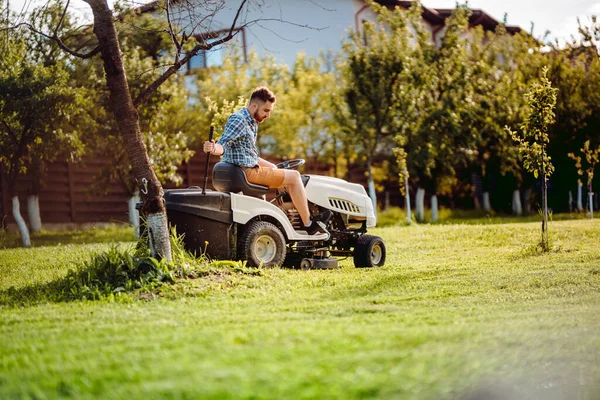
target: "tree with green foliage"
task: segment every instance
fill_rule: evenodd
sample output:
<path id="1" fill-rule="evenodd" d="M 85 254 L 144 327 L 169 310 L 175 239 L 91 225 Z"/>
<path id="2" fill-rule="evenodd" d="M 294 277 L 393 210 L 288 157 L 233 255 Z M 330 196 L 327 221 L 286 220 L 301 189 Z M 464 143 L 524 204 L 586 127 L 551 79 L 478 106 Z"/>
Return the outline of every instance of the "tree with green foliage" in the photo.
<path id="1" fill-rule="evenodd" d="M 93 32 L 95 40 L 75 50 L 63 42 L 62 17 L 54 28 L 47 31 L 39 31 L 29 24 L 19 23 L 11 29 L 26 26 L 33 31 L 57 43 L 61 49 L 75 57 L 87 59 L 99 54 L 102 60 L 111 106 L 129 161 L 143 200 L 142 212 L 146 217 L 152 251 L 152 255 L 161 258 L 172 259 L 162 187 L 154 170 L 141 133 L 139 107 L 166 81 L 173 76 L 193 57 L 201 51 L 208 51 L 230 41 L 240 32 L 239 28 L 258 23 L 261 19 L 249 21 L 244 20 L 248 8 L 253 6 L 253 0 L 242 0 L 234 11 L 230 26 L 214 35 L 209 34 L 213 30 L 211 23 L 216 15 L 224 9 L 224 1 L 208 2 L 198 5 L 187 3 L 179 3 L 174 6 L 170 2 L 157 4 L 157 10 L 163 11 L 169 27 L 166 31 L 150 33 L 165 36 L 173 45 L 169 64 L 159 70 L 153 70 L 156 74 L 150 84 L 134 97 L 129 87 L 121 50 L 121 46 L 115 24 L 115 17 L 106 0 L 83 0 L 90 6 L 93 16 Z M 173 21 L 174 14 L 184 18 L 179 18 L 179 25 Z M 69 3 L 65 7 L 66 14 Z"/>
<path id="2" fill-rule="evenodd" d="M 73 160 L 75 155 L 81 155 L 84 146 L 77 140 L 73 141 L 56 140 L 56 136 L 64 132 L 70 132 L 77 138 L 79 127 L 87 126 L 90 122 L 89 113 L 93 106 L 89 98 L 89 91 L 83 86 L 75 84 L 73 77 L 75 71 L 80 66 L 76 63 L 68 62 L 56 44 L 30 32 L 22 29 L 15 36 L 10 32 L 5 32 L 14 40 L 22 44 L 25 55 L 21 57 L 22 62 L 37 68 L 55 68 L 60 69 L 63 76 L 55 84 L 65 83 L 65 92 L 78 93 L 76 102 L 70 110 L 68 114 L 52 122 L 51 133 L 39 132 L 39 143 L 36 149 L 32 149 L 27 157 L 26 166 L 23 172 L 29 174 L 31 183 L 27 193 L 27 208 L 30 232 L 40 232 L 42 225 L 39 207 L 39 196 L 42 186 L 42 180 L 48 162 L 58 160 Z M 62 9 L 60 3 L 40 9 L 35 9 L 28 18 L 29 24 L 37 29 L 41 29 L 52 25 L 62 17 L 65 27 L 72 27 L 71 18 L 67 15 L 62 15 Z M 24 105 L 30 99 L 21 99 Z M 75 151 L 72 146 L 78 147 Z"/>
<path id="3" fill-rule="evenodd" d="M 412 128 L 405 147 L 409 174 L 417 178 L 419 186 L 416 200 L 416 215 L 418 220 L 423 220 L 424 189 L 431 190 L 432 223 L 437 220 L 437 194 L 443 193 L 456 178 L 457 169 L 465 166 L 472 160 L 475 146 L 475 138 L 467 132 L 466 124 L 476 105 L 474 104 L 473 69 L 468 57 L 469 40 L 466 36 L 470 11 L 466 6 L 459 6 L 446 21 L 446 26 L 439 49 L 426 34 L 417 35 L 417 44 L 418 50 L 412 73 L 413 97 L 417 103 L 416 111 L 413 115 L 408 114 Z"/>
<path id="4" fill-rule="evenodd" d="M 188 134 L 199 125 L 201 119 L 189 104 L 189 93 L 185 86 L 183 77 L 177 76 L 162 84 L 146 101 L 138 107 L 141 134 L 145 145 L 149 152 L 154 170 L 161 184 L 171 183 L 180 184 L 183 180 L 177 172 L 178 166 L 187 161 L 193 154 L 188 142 Z M 85 138 L 89 151 L 110 161 L 100 170 L 89 193 L 106 193 L 112 181 L 117 181 L 129 195 L 129 219 L 137 233 L 139 221 L 138 212 L 135 208 L 140 199 L 139 188 L 127 157 L 125 146 L 115 121 L 110 118 L 110 110 L 108 94 L 103 89 L 103 82 L 97 78 L 102 75 L 102 66 L 97 59 L 85 60 L 77 72 L 80 84 L 94 88 L 92 96 L 97 107 L 94 111 L 95 124 L 93 129 L 89 129 Z M 154 42 L 149 49 L 143 39 L 132 34 L 121 39 L 124 64 L 127 72 L 128 83 L 131 93 L 135 95 L 149 85 L 154 78 L 149 72 L 160 62 L 160 58 L 156 59 L 154 53 L 168 52 L 168 46 L 160 50 Z M 165 23 L 155 18 L 144 23 L 145 29 L 156 30 Z M 129 26 L 125 21 L 125 27 Z"/>
<path id="5" fill-rule="evenodd" d="M 525 44 L 531 44 L 532 40 L 529 36 L 520 33 L 512 36 L 507 33 L 504 24 L 499 24 L 494 32 L 485 32 L 480 25 L 471 29 L 471 38 L 469 52 L 469 61 L 472 65 L 473 93 L 473 107 L 467 117 L 467 134 L 475 138 L 475 149 L 471 167 L 474 172 L 481 175 L 482 183 L 482 208 L 488 213 L 493 213 L 490 196 L 490 175 L 497 174 L 501 176 L 511 175 L 517 177 L 521 175 L 520 157 L 517 146 L 503 127 L 519 125 L 524 120 L 525 108 L 524 94 L 526 87 L 522 73 L 515 66 L 523 56 L 528 58 L 530 63 L 534 55 L 527 53 Z M 513 197 L 520 199 L 519 195 Z"/>
<path id="6" fill-rule="evenodd" d="M 553 88 L 547 77 L 548 67 L 543 67 L 540 82 L 536 82 L 531 85 L 526 95 L 529 111 L 524 122 L 521 127 L 521 134 L 513 131 L 507 125 L 506 129 L 514 140 L 519 144 L 519 150 L 523 156 L 524 168 L 533 174 L 535 178 L 541 177 L 542 183 L 542 210 L 543 218 L 541 247 L 543 251 L 549 251 L 548 234 L 548 215 L 547 186 L 548 178 L 552 175 L 554 168 L 552 161 L 547 152 L 549 140 L 548 130 L 555 120 L 555 115 L 554 111 L 556 103 L 557 89 Z"/>
<path id="7" fill-rule="evenodd" d="M 548 150 L 556 165 L 562 165 L 551 178 L 554 184 L 563 188 L 573 188 L 573 177 L 579 173 L 569 159 L 568 154 L 578 152 L 584 145 L 586 141 L 590 140 L 590 148 L 600 145 L 597 132 L 600 128 L 600 60 L 598 56 L 597 39 L 600 35 L 600 26 L 595 16 L 585 21 L 579 21 L 579 35 L 573 36 L 571 41 L 564 45 L 553 44 L 550 51 L 546 53 L 549 67 L 548 76 L 557 90 L 556 123 L 549 128 L 550 142 Z M 577 178 L 577 209 L 583 211 L 582 182 Z"/>
<path id="8" fill-rule="evenodd" d="M 335 159 L 336 145 L 334 138 L 336 133 L 335 122 L 331 116 L 330 92 L 336 87 L 334 73 L 324 70 L 322 58 L 309 58 L 300 53 L 291 68 L 284 64 L 277 63 L 272 56 L 260 58 L 252 50 L 245 58 L 240 51 L 234 49 L 231 55 L 224 61 L 223 65 L 198 72 L 197 91 L 203 95 L 195 104 L 196 113 L 202 115 L 204 120 L 201 126 L 215 125 L 217 135 L 221 134 L 223 125 L 231 113 L 246 105 L 249 93 L 257 86 L 264 85 L 269 86 L 277 96 L 277 103 L 271 118 L 262 123 L 258 143 L 264 153 L 282 157 L 311 159 L 315 162 L 327 163 Z M 205 141 L 205 131 L 197 131 L 194 141 Z"/>
<path id="9" fill-rule="evenodd" d="M 411 29 L 420 6 L 413 7 L 410 14 L 399 8 L 392 11 L 375 3 L 370 3 L 379 18 L 377 23 L 364 22 L 361 31 L 351 31 L 347 40 L 343 44 L 343 63 L 341 67 L 343 79 L 343 97 L 345 101 L 345 107 L 337 116 L 339 125 L 345 125 L 356 139 L 354 143 L 357 147 L 364 162 L 368 182 L 369 194 L 376 209 L 376 196 L 373 163 L 375 156 L 382 152 L 381 145 L 386 136 L 392 139 L 398 130 L 399 111 L 404 104 L 409 104 L 412 100 L 407 96 L 410 92 L 402 87 L 409 85 L 412 69 L 415 65 L 409 64 L 411 48 Z"/>
<path id="10" fill-rule="evenodd" d="M 39 171 L 45 163 L 61 159 L 74 159 L 81 155 L 83 148 L 80 138 L 81 130 L 79 123 L 90 106 L 85 89 L 73 86 L 68 72 L 70 67 L 65 61 L 55 58 L 45 64 L 35 57 L 37 53 L 32 47 L 31 43 L 40 44 L 28 37 L 28 31 L 5 31 L 0 44 L 0 94 L 0 160 L 3 164 L 13 205 L 13 215 L 19 228 L 24 246 L 30 246 L 29 231 L 20 213 L 20 203 L 16 186 L 18 176 L 32 169 Z"/>
<path id="11" fill-rule="evenodd" d="M 596 148 L 597 149 L 590 148 L 590 142 L 588 139 L 580 150 L 585 160 L 585 164 L 581 156 L 578 156 L 573 153 L 568 153 L 568 156 L 575 161 L 575 167 L 577 168 L 579 176 L 587 175 L 588 203 L 588 207 L 590 214 L 590 218 L 593 219 L 593 213 L 594 209 L 593 200 L 594 195 L 592 186 L 596 164 L 598 164 L 600 157 L 600 147 Z"/>

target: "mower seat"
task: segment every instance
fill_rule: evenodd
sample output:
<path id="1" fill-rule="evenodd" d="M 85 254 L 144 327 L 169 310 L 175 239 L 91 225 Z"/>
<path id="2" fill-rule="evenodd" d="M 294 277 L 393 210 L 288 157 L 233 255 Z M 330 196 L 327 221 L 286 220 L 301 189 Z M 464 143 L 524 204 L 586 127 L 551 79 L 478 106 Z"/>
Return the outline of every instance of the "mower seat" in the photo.
<path id="1" fill-rule="evenodd" d="M 246 195 L 256 197 L 261 197 L 265 195 L 269 188 L 267 186 L 255 184 L 248 182 L 246 175 L 243 169 L 236 165 L 221 161 L 216 164 L 213 168 L 212 175 L 212 184 L 217 191 L 224 192 L 231 192 L 236 193 L 241 192 Z"/>

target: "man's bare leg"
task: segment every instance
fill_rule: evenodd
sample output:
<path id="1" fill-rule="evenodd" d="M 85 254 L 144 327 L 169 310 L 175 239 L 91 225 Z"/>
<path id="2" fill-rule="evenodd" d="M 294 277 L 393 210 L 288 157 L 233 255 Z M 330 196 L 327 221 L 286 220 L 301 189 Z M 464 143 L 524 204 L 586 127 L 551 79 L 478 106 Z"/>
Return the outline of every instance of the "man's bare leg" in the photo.
<path id="1" fill-rule="evenodd" d="M 308 206 L 306 194 L 299 172 L 294 170 L 285 170 L 285 175 L 283 183 L 288 189 L 288 194 L 290 195 L 292 202 L 297 210 L 302 221 L 305 226 L 309 225 L 311 221 L 310 216 L 310 212 Z"/>

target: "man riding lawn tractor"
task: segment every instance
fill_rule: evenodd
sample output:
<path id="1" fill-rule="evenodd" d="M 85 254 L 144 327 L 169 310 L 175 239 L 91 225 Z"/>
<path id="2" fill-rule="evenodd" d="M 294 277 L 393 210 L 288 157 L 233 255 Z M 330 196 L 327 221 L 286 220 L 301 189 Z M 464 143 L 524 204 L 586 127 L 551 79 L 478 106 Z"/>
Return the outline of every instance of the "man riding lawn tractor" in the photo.
<path id="1" fill-rule="evenodd" d="M 256 145 L 258 125 L 271 116 L 276 100 L 275 95 L 266 87 L 259 87 L 253 92 L 247 105 L 229 117 L 222 136 L 216 144 L 211 138 L 204 143 L 203 150 L 210 155 L 222 156 L 222 160 L 214 166 L 212 175 L 215 191 L 196 188 L 166 190 L 164 195 L 169 222 L 176 227 L 177 232 L 184 235 L 184 243 L 188 249 L 215 259 L 247 260 L 248 265 L 269 267 L 283 265 L 305 268 L 335 268 L 339 265 L 336 256 L 346 257 L 352 256 L 356 267 L 382 266 L 385 261 L 386 250 L 383 240 L 377 236 L 366 234 L 367 228 L 374 227 L 376 220 L 372 204 L 363 186 L 339 179 L 314 175 L 300 175 L 295 169 L 304 164 L 304 159 L 291 160 L 275 165 L 261 158 Z M 277 188 L 276 197 L 270 201 L 263 200 L 268 188 Z"/>

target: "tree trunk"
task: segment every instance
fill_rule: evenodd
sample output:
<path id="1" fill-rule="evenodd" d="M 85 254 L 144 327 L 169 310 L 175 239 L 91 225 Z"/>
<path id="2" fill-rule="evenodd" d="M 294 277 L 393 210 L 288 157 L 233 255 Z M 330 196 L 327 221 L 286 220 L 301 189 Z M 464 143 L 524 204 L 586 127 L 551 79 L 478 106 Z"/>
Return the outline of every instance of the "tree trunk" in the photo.
<path id="1" fill-rule="evenodd" d="M 438 220 L 438 203 L 437 194 L 436 196 L 435 194 L 431 196 L 431 222 L 437 222 Z"/>
<path id="2" fill-rule="evenodd" d="M 112 12 L 109 8 L 106 0 L 85 0 L 92 9 L 94 20 L 94 33 L 98 40 L 110 97 L 110 102 L 133 172 L 141 191 L 143 203 L 142 214 L 147 215 L 147 226 L 151 240 L 151 251 L 153 256 L 167 259 L 168 263 L 172 260 L 165 208 L 162 200 L 163 190 L 152 168 L 146 149 L 142 140 L 137 110 L 134 106 L 129 89 L 123 64 Z"/>
<path id="3" fill-rule="evenodd" d="M 39 195 L 29 195 L 27 199 L 27 209 L 30 226 L 31 232 L 34 233 L 41 232 L 42 224 L 40 215 L 39 202 Z"/>
<path id="4" fill-rule="evenodd" d="M 483 192 L 482 198 L 483 196 L 483 208 L 486 213 L 491 213 L 492 211 L 490 199 L 490 193 L 486 191 L 487 192 Z"/>
<path id="5" fill-rule="evenodd" d="M 593 202 L 594 194 L 592 191 L 592 186 L 590 183 L 588 195 L 589 201 L 590 219 L 593 219 L 594 206 Z"/>
<path id="6" fill-rule="evenodd" d="M 369 159 L 367 162 L 368 184 L 368 188 L 369 196 L 371 199 L 373 205 L 373 209 L 376 215 L 377 213 L 377 198 L 375 188 L 374 180 L 372 174 L 371 160 Z"/>
<path id="7" fill-rule="evenodd" d="M 419 187 L 417 190 L 415 201 L 415 216 L 417 221 L 420 222 L 424 222 L 425 217 L 424 202 L 425 194 L 425 190 Z"/>
<path id="8" fill-rule="evenodd" d="M 136 208 L 136 205 L 140 200 L 139 192 L 137 192 L 128 200 L 129 220 L 130 224 L 134 227 L 134 232 L 136 240 L 140 235 L 139 212 Z"/>
<path id="9" fill-rule="evenodd" d="M 582 186 L 581 182 L 578 181 L 577 186 L 577 210 L 581 212 L 582 211 L 583 211 L 582 191 Z"/>
<path id="10" fill-rule="evenodd" d="M 520 196 L 520 191 L 519 189 L 515 189 L 513 193 L 512 206 L 512 211 L 514 215 L 521 216 L 522 214 L 522 208 Z"/>
<path id="11" fill-rule="evenodd" d="M 41 232 L 42 224 L 39 206 L 39 196 L 41 189 L 42 162 L 39 158 L 35 158 L 31 164 L 31 175 L 32 179 L 30 191 L 27 201 L 27 207 L 30 229 L 32 233 Z"/>
<path id="12" fill-rule="evenodd" d="M 573 197 L 572 192 L 573 191 L 569 190 L 568 195 L 568 200 L 569 212 L 572 212 L 573 210 Z"/>
<path id="13" fill-rule="evenodd" d="M 20 212 L 20 204 L 18 196 L 14 196 L 12 199 L 12 213 L 17 225 L 22 241 L 24 247 L 30 247 L 31 245 L 29 233 L 27 226 Z"/>
<path id="14" fill-rule="evenodd" d="M 408 175 L 406 172 L 405 179 L 405 195 L 406 215 L 407 223 L 411 223 L 412 222 L 411 213 L 411 209 L 410 196 L 408 183 Z"/>
<path id="15" fill-rule="evenodd" d="M 543 182 L 542 191 L 542 209 L 543 214 L 542 235 L 542 247 L 544 251 L 548 251 L 549 249 L 548 221 L 548 216 L 547 193 L 547 180 L 545 175 L 545 171 L 542 171 L 542 178 Z"/>
<path id="16" fill-rule="evenodd" d="M 524 205 L 524 210 L 525 214 L 530 214 L 531 212 L 531 198 L 532 188 L 530 187 L 526 189 L 524 193 L 524 202 L 523 207 Z"/>

